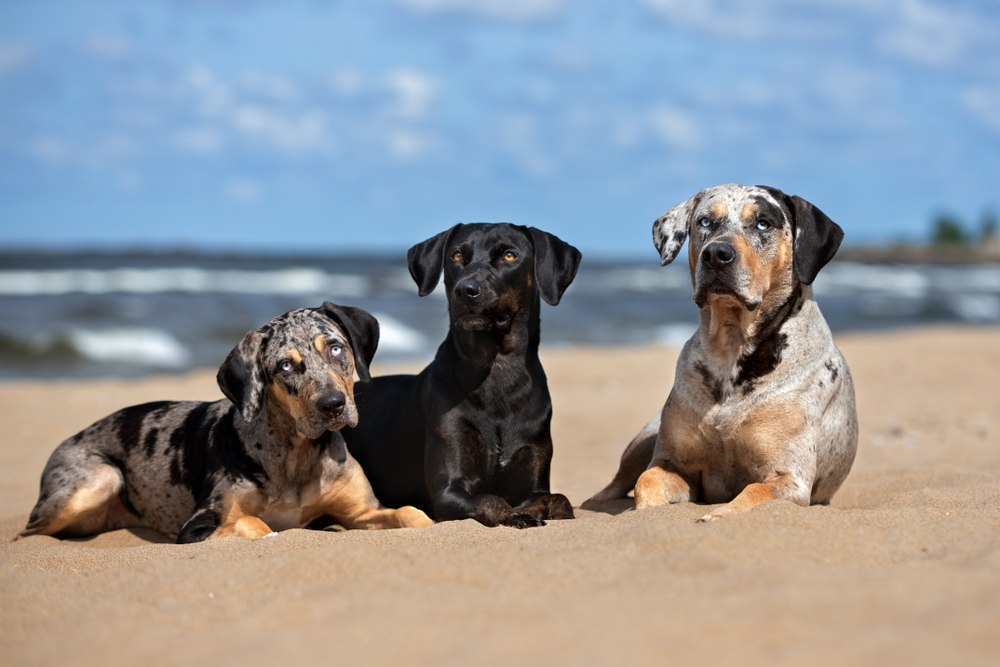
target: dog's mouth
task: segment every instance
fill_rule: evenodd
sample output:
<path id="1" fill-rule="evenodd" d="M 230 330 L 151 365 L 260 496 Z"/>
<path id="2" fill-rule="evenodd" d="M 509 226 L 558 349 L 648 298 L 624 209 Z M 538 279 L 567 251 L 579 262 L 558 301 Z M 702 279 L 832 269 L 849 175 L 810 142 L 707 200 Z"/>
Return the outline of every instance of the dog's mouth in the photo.
<path id="1" fill-rule="evenodd" d="M 511 314 L 504 312 L 496 313 L 473 313 L 461 315 L 454 319 L 454 323 L 457 328 L 466 331 L 504 331 L 509 329 L 511 321 Z"/>
<path id="2" fill-rule="evenodd" d="M 699 280 L 693 299 L 700 309 L 709 304 L 710 297 L 714 296 L 721 297 L 727 297 L 748 311 L 753 313 L 760 305 L 760 299 L 746 294 L 731 285 L 729 281 L 717 275 Z"/>

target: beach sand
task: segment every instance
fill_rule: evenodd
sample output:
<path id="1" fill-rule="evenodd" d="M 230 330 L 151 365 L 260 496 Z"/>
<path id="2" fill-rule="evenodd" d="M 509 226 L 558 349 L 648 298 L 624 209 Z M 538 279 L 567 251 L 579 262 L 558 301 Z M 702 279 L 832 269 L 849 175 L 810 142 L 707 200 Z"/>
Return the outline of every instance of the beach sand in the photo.
<path id="1" fill-rule="evenodd" d="M 619 514 L 578 511 L 578 518 L 524 531 L 484 527 L 470 520 L 410 530 L 340 532 L 295 530 L 254 542 L 233 538 L 183 546 L 164 543 L 153 534 L 118 531 L 82 541 L 35 537 L 11 543 L 35 501 L 40 472 L 54 445 L 99 417 L 126 405 L 157 399 L 217 399 L 214 371 L 140 379 L 0 383 L 0 479 L 0 642 L 3 665 L 289 664 L 295 659 L 319 664 L 656 665 L 697 663 L 1000 665 L 1000 328 L 929 328 L 837 337 L 855 376 L 861 428 L 859 453 L 852 473 L 829 507 L 802 508 L 776 501 L 746 515 L 704 525 L 692 523 L 706 508 L 692 504 Z M 624 445 L 661 406 L 672 383 L 675 348 L 542 348 L 554 403 L 552 485 L 578 505 L 609 481 Z M 415 370 L 377 361 L 375 373 Z"/>

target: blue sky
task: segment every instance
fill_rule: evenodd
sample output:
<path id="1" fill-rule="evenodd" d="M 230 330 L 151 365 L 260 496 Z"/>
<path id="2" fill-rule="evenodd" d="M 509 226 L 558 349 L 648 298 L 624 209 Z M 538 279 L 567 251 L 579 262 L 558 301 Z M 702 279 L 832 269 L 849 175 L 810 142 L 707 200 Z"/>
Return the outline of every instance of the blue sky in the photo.
<path id="1" fill-rule="evenodd" d="M 0 7 L 0 246 L 184 246 L 323 251 L 404 248 L 459 221 L 504 220 L 550 229 L 590 254 L 649 255 L 651 220 L 703 187 L 723 182 L 768 183 L 809 199 L 844 227 L 850 243 L 925 237 L 933 214 L 948 211 L 974 224 L 1000 203 L 1000 3 L 995 0 L 846 0 L 737 2 L 726 0 L 444 0 L 324 1 L 129 0 L 92 2 L 5 0 Z"/>

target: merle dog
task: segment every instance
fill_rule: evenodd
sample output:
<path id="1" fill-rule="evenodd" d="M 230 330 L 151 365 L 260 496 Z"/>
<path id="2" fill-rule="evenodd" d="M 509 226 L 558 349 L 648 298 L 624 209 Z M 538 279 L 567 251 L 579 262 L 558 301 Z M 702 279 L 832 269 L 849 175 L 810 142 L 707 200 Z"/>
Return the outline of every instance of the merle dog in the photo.
<path id="1" fill-rule="evenodd" d="M 436 520 L 475 519 L 487 526 L 506 525 L 520 528 L 543 525 L 545 519 L 573 519 L 572 506 L 564 495 L 550 493 L 549 481 L 552 446 L 550 427 L 552 408 L 545 374 L 539 360 L 540 298 L 555 306 L 576 275 L 581 256 L 578 250 L 551 234 L 531 227 L 483 223 L 458 225 L 409 249 L 408 267 L 422 297 L 433 292 L 443 271 L 450 318 L 450 329 L 433 362 L 419 374 L 379 377 L 355 387 L 360 419 L 358 427 L 343 430 L 349 449 L 366 471 L 377 496 L 388 504 L 411 504 L 428 512 Z"/>

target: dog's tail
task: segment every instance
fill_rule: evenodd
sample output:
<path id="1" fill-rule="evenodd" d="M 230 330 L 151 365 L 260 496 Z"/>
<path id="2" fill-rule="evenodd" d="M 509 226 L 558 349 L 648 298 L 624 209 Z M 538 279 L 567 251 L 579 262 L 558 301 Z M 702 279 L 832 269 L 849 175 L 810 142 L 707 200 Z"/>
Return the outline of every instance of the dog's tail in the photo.
<path id="1" fill-rule="evenodd" d="M 632 440 L 628 445 L 622 455 L 618 470 L 609 484 L 582 504 L 583 509 L 594 509 L 596 505 L 615 499 L 625 498 L 633 489 L 639 477 L 648 466 L 651 460 L 657 436 L 660 429 L 661 416 L 658 411 Z"/>

